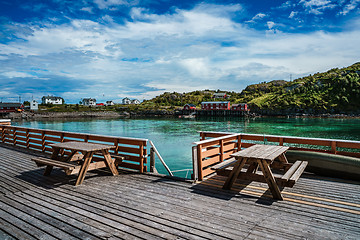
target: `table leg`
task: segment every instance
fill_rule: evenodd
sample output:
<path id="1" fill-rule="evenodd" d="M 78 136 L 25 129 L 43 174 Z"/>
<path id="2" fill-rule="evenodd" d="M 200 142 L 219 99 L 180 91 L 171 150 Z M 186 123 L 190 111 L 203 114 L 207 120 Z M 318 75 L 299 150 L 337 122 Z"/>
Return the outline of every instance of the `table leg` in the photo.
<path id="1" fill-rule="evenodd" d="M 60 151 L 60 148 L 53 148 L 53 152 L 51 158 L 52 159 L 56 160 L 58 159 L 58 155 Z M 51 174 L 53 167 L 54 166 L 48 165 L 47 165 L 44 172 L 44 176 L 49 176 Z"/>
<path id="2" fill-rule="evenodd" d="M 108 168 L 109 168 L 113 175 L 119 175 L 119 174 L 117 170 L 113 160 L 110 155 L 109 150 L 101 150 L 102 153 L 105 159 L 105 162 Z"/>
<path id="3" fill-rule="evenodd" d="M 278 157 L 280 161 L 280 162 L 287 163 L 288 163 L 287 159 L 285 155 L 285 153 L 281 153 L 283 154 L 279 155 L 279 157 Z"/>
<path id="4" fill-rule="evenodd" d="M 240 158 L 242 159 L 238 160 L 234 166 L 233 170 L 230 173 L 223 186 L 223 190 L 224 189 L 230 190 L 233 184 L 239 175 L 241 171 L 241 170 L 245 164 L 247 159 L 245 158 Z"/>
<path id="5" fill-rule="evenodd" d="M 262 171 L 266 181 L 272 194 L 274 199 L 283 200 L 283 198 L 282 196 L 279 188 L 272 173 L 268 164 L 265 160 L 258 160 L 259 165 Z"/>
<path id="6" fill-rule="evenodd" d="M 90 164 L 94 153 L 92 152 L 87 152 L 84 157 L 84 160 L 81 167 L 77 180 L 75 184 L 75 186 L 82 184 L 83 180 L 84 180 L 85 176 Z"/>

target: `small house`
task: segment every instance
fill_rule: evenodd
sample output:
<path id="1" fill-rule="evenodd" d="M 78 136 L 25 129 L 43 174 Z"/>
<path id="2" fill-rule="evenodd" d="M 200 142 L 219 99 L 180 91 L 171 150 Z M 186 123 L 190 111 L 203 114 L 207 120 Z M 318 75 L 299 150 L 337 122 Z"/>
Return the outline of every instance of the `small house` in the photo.
<path id="1" fill-rule="evenodd" d="M 38 102 L 36 100 L 32 100 L 30 103 L 30 110 L 38 111 L 36 110 L 40 109 L 38 107 Z"/>
<path id="2" fill-rule="evenodd" d="M 42 99 L 42 104 L 52 104 L 57 105 L 62 104 L 64 103 L 64 99 L 60 97 L 52 96 L 43 96 Z"/>
<path id="3" fill-rule="evenodd" d="M 82 105 L 87 106 L 96 106 L 96 99 L 92 98 L 85 98 L 83 99 L 82 100 Z"/>
<path id="4" fill-rule="evenodd" d="M 24 105 L 20 103 L 0 103 L 0 113 L 5 113 L 16 112 L 20 112 L 24 111 Z"/>
<path id="5" fill-rule="evenodd" d="M 97 103 L 96 106 L 105 106 L 105 104 L 103 103 Z"/>
<path id="6" fill-rule="evenodd" d="M 108 106 L 112 106 L 115 105 L 113 101 L 109 100 L 111 101 L 106 101 L 106 105 Z"/>
<path id="7" fill-rule="evenodd" d="M 201 105 L 201 109 L 204 110 L 230 110 L 230 102 L 228 101 L 223 101 L 217 102 L 213 101 L 215 102 L 202 102 Z"/>
<path id="8" fill-rule="evenodd" d="M 196 106 L 193 104 L 186 104 L 185 106 L 184 104 L 183 110 L 196 110 Z"/>
<path id="9" fill-rule="evenodd" d="M 140 104 L 140 101 L 137 99 L 135 99 L 131 101 L 131 104 Z"/>
<path id="10" fill-rule="evenodd" d="M 122 104 L 126 105 L 131 104 L 131 100 L 129 98 L 125 97 L 126 98 L 122 99 Z"/>
<path id="11" fill-rule="evenodd" d="M 238 104 L 234 104 L 231 106 L 231 110 L 236 111 L 247 111 L 251 110 L 249 109 L 247 104 L 245 103 L 242 103 Z"/>
<path id="12" fill-rule="evenodd" d="M 228 95 L 225 93 L 214 93 L 213 96 L 213 98 L 218 99 L 219 98 L 226 99 L 230 97 L 230 95 Z"/>

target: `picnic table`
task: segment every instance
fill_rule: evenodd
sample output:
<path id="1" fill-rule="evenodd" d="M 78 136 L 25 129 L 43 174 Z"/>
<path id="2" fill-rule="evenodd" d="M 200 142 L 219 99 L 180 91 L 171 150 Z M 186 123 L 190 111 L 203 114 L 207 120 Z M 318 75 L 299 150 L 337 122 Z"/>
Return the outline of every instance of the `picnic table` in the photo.
<path id="1" fill-rule="evenodd" d="M 229 160 L 218 164 L 211 168 L 219 173 L 220 173 L 230 166 L 233 166 L 232 170 L 227 173 L 228 177 L 223 185 L 223 189 L 231 189 L 232 186 L 237 178 L 262 182 L 267 182 L 274 199 L 283 200 L 279 187 L 284 186 L 292 187 L 303 172 L 307 165 L 307 161 L 297 161 L 293 164 L 289 163 L 288 162 L 284 153 L 290 148 L 285 146 L 265 145 L 257 144 L 235 153 L 231 155 L 233 158 Z M 284 175 L 275 178 L 272 169 L 283 170 Z M 248 166 L 245 172 L 241 170 L 247 164 Z M 259 166 L 261 170 L 261 173 L 257 173 Z"/>
<path id="2" fill-rule="evenodd" d="M 102 144 L 83 142 L 70 141 L 61 143 L 49 144 L 53 149 L 52 155 L 50 159 L 41 157 L 31 159 L 36 162 L 40 166 L 45 165 L 47 166 L 45 170 L 44 175 L 50 175 L 51 172 L 54 166 L 63 168 L 68 175 L 78 173 L 78 176 L 75 185 L 80 185 L 83 181 L 88 170 L 92 170 L 100 168 L 108 167 L 113 175 L 117 175 L 119 174 L 112 158 L 109 152 L 110 149 L 115 148 L 115 146 Z M 103 156 L 103 160 L 92 161 L 94 154 L 101 155 Z M 66 158 L 62 156 L 65 150 L 70 150 L 71 152 Z M 80 155 L 77 153 L 81 153 Z"/>

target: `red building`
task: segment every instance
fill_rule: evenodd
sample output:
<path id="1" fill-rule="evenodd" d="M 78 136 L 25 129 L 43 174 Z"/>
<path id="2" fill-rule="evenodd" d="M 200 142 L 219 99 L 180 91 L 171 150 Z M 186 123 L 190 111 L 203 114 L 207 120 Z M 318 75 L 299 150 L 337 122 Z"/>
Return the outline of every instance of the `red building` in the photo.
<path id="1" fill-rule="evenodd" d="M 249 109 L 247 104 L 245 103 L 242 103 L 238 104 L 234 104 L 231 106 L 231 110 L 236 111 L 247 111 L 251 110 Z"/>
<path id="2" fill-rule="evenodd" d="M 202 110 L 230 110 L 230 103 L 229 101 L 225 101 L 223 102 L 202 102 L 201 105 Z"/>
<path id="3" fill-rule="evenodd" d="M 183 108 L 183 110 L 196 110 L 196 106 L 193 104 L 186 104 Z"/>
<path id="4" fill-rule="evenodd" d="M 0 113 L 17 112 L 21 112 L 25 109 L 24 108 L 23 104 L 19 103 L 0 103 Z"/>

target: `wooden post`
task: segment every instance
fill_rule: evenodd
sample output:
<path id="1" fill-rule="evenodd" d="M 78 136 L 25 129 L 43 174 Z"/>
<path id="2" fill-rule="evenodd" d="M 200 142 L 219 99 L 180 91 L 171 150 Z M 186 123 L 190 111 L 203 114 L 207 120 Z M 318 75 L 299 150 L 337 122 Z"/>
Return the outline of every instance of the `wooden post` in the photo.
<path id="1" fill-rule="evenodd" d="M 197 156 L 198 158 L 197 150 L 197 146 L 193 146 L 192 148 L 192 152 L 193 166 L 193 171 L 192 180 L 198 181 L 199 177 L 198 167 L 198 163 Z"/>
<path id="2" fill-rule="evenodd" d="M 140 159 L 141 157 L 140 164 L 140 173 L 143 173 L 144 171 L 144 158 L 143 151 L 144 147 L 142 143 L 140 146 Z"/>
<path id="3" fill-rule="evenodd" d="M 202 145 L 200 144 L 201 145 L 197 145 L 197 158 L 198 174 L 198 180 L 202 181 L 203 179 L 202 164 Z"/>
<path id="4" fill-rule="evenodd" d="M 283 146 L 283 138 L 281 136 L 279 139 L 279 145 L 282 146 Z"/>
<path id="5" fill-rule="evenodd" d="M 336 154 L 336 141 L 332 141 L 331 144 L 331 152 L 335 154 Z"/>
<path id="6" fill-rule="evenodd" d="M 16 145 L 17 139 L 17 130 L 15 129 L 13 129 L 13 145 Z"/>
<path id="7" fill-rule="evenodd" d="M 155 152 L 153 148 L 151 146 L 150 151 L 150 172 L 154 173 L 158 173 L 157 172 L 155 165 Z"/>
<path id="8" fill-rule="evenodd" d="M 220 143 L 220 162 L 223 162 L 224 160 L 224 150 L 223 141 L 221 138 Z"/>
<path id="9" fill-rule="evenodd" d="M 46 151 L 45 150 L 45 132 L 43 131 L 41 132 L 42 136 L 42 152 Z"/>
<path id="10" fill-rule="evenodd" d="M 242 146 L 241 141 L 241 136 L 239 133 L 237 140 L 237 145 L 238 151 L 241 151 L 241 144 Z"/>
<path id="11" fill-rule="evenodd" d="M 30 142 L 29 133 L 30 135 L 29 130 L 28 128 L 26 131 L 26 148 L 29 148 Z"/>

